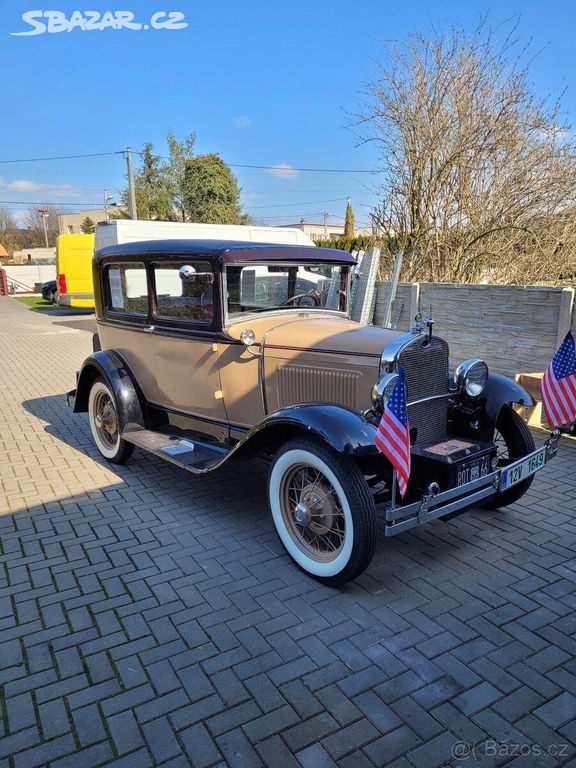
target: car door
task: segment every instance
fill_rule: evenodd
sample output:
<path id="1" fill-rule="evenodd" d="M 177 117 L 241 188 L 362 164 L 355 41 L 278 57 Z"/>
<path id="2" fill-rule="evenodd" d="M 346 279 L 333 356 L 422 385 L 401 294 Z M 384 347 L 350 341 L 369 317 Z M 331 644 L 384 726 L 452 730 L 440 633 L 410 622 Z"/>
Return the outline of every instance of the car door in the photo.
<path id="1" fill-rule="evenodd" d="M 148 277 L 143 264 L 137 263 L 109 266 L 105 275 L 108 285 L 109 303 L 114 314 L 130 321 L 106 330 L 107 346 L 118 349 L 133 371 L 148 403 L 171 414 L 168 422 L 181 425 L 182 429 L 212 434 L 218 442 L 227 442 L 228 429 L 222 396 L 218 363 L 218 349 L 214 337 L 213 275 L 210 263 L 192 260 L 185 262 L 159 260 L 148 267 Z M 205 429 L 203 424 L 194 422 L 212 423 L 212 428 Z"/>
<path id="2" fill-rule="evenodd" d="M 166 408 L 207 419 L 225 421 L 226 417 L 222 399 L 218 359 L 218 350 L 212 331 L 214 319 L 214 276 L 209 262 L 190 260 L 185 263 L 159 261 L 151 265 L 152 311 L 152 322 L 149 332 L 147 356 L 154 375 L 148 383 L 148 400 Z"/>

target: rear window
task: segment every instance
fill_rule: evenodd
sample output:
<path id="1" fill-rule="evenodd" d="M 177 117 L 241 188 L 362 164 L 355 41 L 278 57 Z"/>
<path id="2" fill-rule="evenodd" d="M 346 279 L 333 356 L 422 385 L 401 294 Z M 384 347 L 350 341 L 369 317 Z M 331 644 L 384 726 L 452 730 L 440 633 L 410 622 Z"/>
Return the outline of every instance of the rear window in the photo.
<path id="1" fill-rule="evenodd" d="M 211 323 L 213 318 L 214 286 L 214 276 L 209 263 L 201 261 L 189 261 L 184 264 L 180 263 L 153 264 L 154 281 L 156 296 L 156 315 L 162 318 L 201 323 Z"/>
<path id="2" fill-rule="evenodd" d="M 142 263 L 124 263 L 126 264 L 110 265 L 105 270 L 105 282 L 106 308 L 111 311 L 143 317 L 148 316 L 148 296 L 146 270 Z"/>

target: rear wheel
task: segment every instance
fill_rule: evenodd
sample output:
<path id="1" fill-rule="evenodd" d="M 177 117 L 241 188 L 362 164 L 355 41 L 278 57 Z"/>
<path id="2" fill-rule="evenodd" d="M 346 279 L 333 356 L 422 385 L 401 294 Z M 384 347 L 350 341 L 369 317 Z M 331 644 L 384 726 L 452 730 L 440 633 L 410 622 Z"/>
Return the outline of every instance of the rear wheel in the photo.
<path id="1" fill-rule="evenodd" d="M 88 409 L 90 425 L 94 441 L 101 455 L 112 463 L 122 464 L 129 458 L 133 451 L 134 446 L 120 437 L 120 428 L 117 411 L 117 407 L 114 395 L 108 384 L 101 378 L 96 378 L 92 384 L 89 396 Z"/>
<path id="2" fill-rule="evenodd" d="M 309 439 L 294 439 L 285 444 L 278 452 L 270 469 L 268 486 L 270 507 L 277 532 L 288 553 L 303 570 L 324 584 L 338 585 L 354 579 L 366 569 L 374 553 L 377 537 L 377 518 L 373 499 L 364 477 L 355 463 L 320 443 Z"/>
<path id="3" fill-rule="evenodd" d="M 508 464 L 527 455 L 535 450 L 534 440 L 525 422 L 511 406 L 504 405 L 499 414 L 493 439 L 497 449 L 498 467 L 504 467 Z M 508 490 L 498 493 L 484 505 L 488 508 L 497 508 L 506 506 L 517 501 L 526 493 L 533 481 L 533 474 Z"/>

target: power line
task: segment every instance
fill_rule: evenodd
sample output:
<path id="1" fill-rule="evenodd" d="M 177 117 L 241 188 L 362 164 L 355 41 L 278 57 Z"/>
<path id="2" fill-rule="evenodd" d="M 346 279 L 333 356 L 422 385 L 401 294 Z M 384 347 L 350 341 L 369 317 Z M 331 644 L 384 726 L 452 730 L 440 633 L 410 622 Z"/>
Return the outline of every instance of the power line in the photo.
<path id="1" fill-rule="evenodd" d="M 279 213 L 279 214 L 272 216 L 258 216 L 255 218 L 268 220 L 273 219 L 284 219 L 287 217 Z M 323 211 L 319 211 L 315 212 L 311 212 L 300 214 L 299 218 L 302 218 L 310 216 L 322 215 Z"/>
<path id="2" fill-rule="evenodd" d="M 277 165 L 263 165 L 249 164 L 227 163 L 231 167 L 275 171 L 282 175 L 282 173 L 287 174 L 293 171 L 298 172 L 323 173 L 352 173 L 375 174 L 383 172 L 378 170 L 335 168 L 314 168 Z M 0 164 L 6 164 L 36 162 L 87 158 L 94 157 L 121 155 L 125 153 L 125 149 L 111 152 L 82 154 L 65 156 L 42 157 L 21 159 L 0 160 Z M 171 159 L 165 156 L 157 156 L 163 159 Z"/>
<path id="3" fill-rule="evenodd" d="M 337 199 L 310 201 L 291 203 L 274 204 L 254 206 L 250 204 L 246 205 L 252 209 L 271 208 L 297 206 L 328 203 L 329 202 L 342 202 L 348 198 L 337 198 Z"/>
<path id="4" fill-rule="evenodd" d="M 57 201 L 48 201 L 44 200 L 38 201 L 24 201 L 4 200 L 0 200 L 0 205 L 5 205 L 9 206 L 14 205 L 25 205 L 30 207 L 34 207 L 38 205 L 49 205 L 62 208 L 71 207 L 80 207 L 89 206 L 93 207 L 98 204 L 94 201 L 88 202 L 77 203 Z M 93 208 L 93 210 L 98 210 L 97 208 Z"/>
<path id="5" fill-rule="evenodd" d="M 83 188 L 77 189 L 72 186 L 56 187 L 44 187 L 43 185 L 41 189 L 18 189 L 13 187 L 9 185 L 0 185 L 0 190 L 3 190 L 17 192 L 23 192 L 27 194 L 40 194 L 44 192 L 52 192 L 61 193 L 62 196 L 73 194 L 80 192 L 97 192 L 102 194 L 104 190 L 102 189 L 95 189 Z"/>
<path id="6" fill-rule="evenodd" d="M 243 168 L 250 169 L 267 170 L 276 172 L 280 178 L 289 176 L 291 172 L 331 173 L 351 173 L 376 174 L 384 172 L 380 170 L 354 169 L 316 168 L 296 167 L 289 164 L 264 165 L 246 164 L 242 164 L 226 162 L 226 165 L 232 168 Z M 164 160 L 170 160 L 170 156 L 164 156 L 158 155 L 157 157 Z"/>
<path id="7" fill-rule="evenodd" d="M 38 162 L 45 161 L 62 160 L 83 158 L 108 156 L 124 154 L 124 150 L 120 151 L 74 155 L 68 156 L 62 156 L 46 157 L 23 159 L 0 160 L 0 164 L 19 163 Z"/>

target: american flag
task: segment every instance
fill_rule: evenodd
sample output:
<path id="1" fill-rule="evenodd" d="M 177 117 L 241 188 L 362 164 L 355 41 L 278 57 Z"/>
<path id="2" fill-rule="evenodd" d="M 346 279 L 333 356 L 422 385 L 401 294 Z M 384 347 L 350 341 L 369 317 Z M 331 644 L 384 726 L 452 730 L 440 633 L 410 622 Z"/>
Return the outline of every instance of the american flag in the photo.
<path id="1" fill-rule="evenodd" d="M 546 418 L 551 427 L 558 427 L 576 421 L 576 354 L 574 337 L 569 331 L 564 340 L 554 356 L 543 377 L 541 386 L 543 407 Z"/>
<path id="2" fill-rule="evenodd" d="M 403 498 L 406 492 L 410 473 L 410 441 L 406 399 L 405 377 L 403 368 L 399 366 L 398 379 L 384 407 L 384 411 L 375 436 L 375 443 L 378 448 L 391 462 L 397 473 L 398 490 Z"/>

